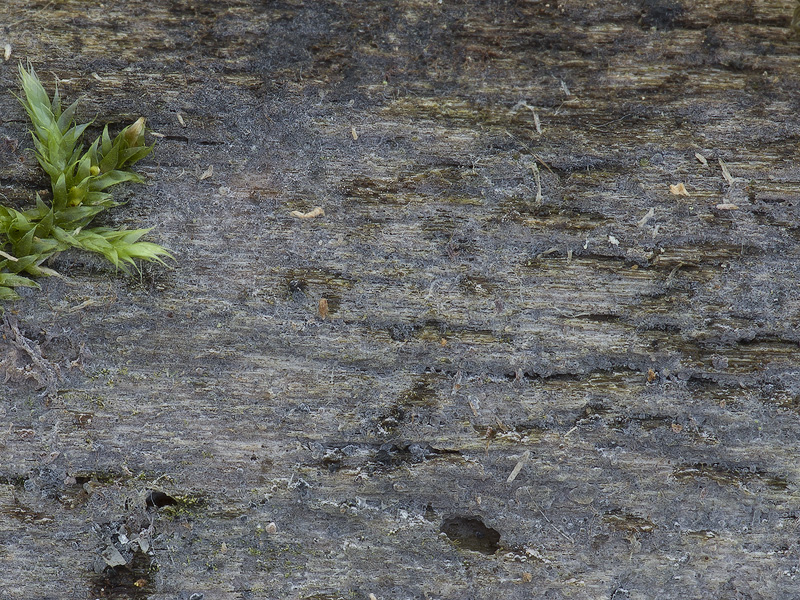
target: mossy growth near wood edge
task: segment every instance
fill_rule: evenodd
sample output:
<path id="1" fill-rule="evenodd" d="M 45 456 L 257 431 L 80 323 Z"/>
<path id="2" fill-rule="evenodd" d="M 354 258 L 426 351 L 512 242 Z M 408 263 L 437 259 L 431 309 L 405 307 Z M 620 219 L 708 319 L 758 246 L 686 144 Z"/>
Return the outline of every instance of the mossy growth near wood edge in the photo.
<path id="1" fill-rule="evenodd" d="M 136 260 L 164 262 L 164 258 L 174 258 L 167 250 L 156 244 L 139 240 L 151 229 L 120 229 L 90 225 L 99 213 L 120 204 L 105 190 L 122 182 L 144 182 L 130 167 L 150 153 L 154 146 L 144 144 L 145 118 L 140 118 L 111 139 L 106 125 L 102 134 L 85 150 L 80 138 L 91 123 L 77 125 L 74 120 L 77 101 L 63 110 L 57 86 L 52 101 L 31 65 L 27 69 L 19 65 L 19 79 L 23 94 L 19 99 L 32 123 L 31 129 L 37 160 L 51 180 L 51 198 L 47 201 L 37 192 L 34 206 L 21 211 L 0 204 L 0 300 L 13 300 L 19 298 L 15 287 L 39 287 L 33 277 L 60 275 L 44 264 L 52 257 L 62 251 L 75 248 L 101 254 L 117 268 L 129 273 L 131 267 L 137 268 Z"/>

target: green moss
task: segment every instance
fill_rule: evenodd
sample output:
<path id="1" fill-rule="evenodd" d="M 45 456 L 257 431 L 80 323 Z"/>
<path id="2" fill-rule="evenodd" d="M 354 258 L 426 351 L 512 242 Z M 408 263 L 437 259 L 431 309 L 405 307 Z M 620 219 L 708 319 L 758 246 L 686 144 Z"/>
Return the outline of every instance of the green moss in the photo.
<path id="1" fill-rule="evenodd" d="M 128 230 L 89 226 L 98 214 L 119 204 L 106 189 L 124 182 L 143 182 L 142 178 L 129 167 L 149 154 L 153 147 L 144 144 L 144 117 L 125 128 L 112 140 L 106 126 L 102 135 L 86 149 L 80 144 L 82 136 L 89 123 L 78 125 L 73 120 L 77 102 L 62 110 L 60 94 L 57 89 L 51 101 L 32 67 L 27 70 L 20 65 L 19 75 L 24 97 L 19 99 L 32 123 L 32 134 L 37 160 L 51 180 L 51 194 L 43 199 L 37 192 L 34 206 L 21 211 L 0 204 L 0 300 L 12 300 L 18 298 L 15 287 L 39 287 L 30 277 L 59 275 L 43 263 L 60 252 L 74 248 L 102 254 L 117 268 L 127 272 L 139 260 L 164 262 L 162 257 L 172 257 L 165 249 L 155 244 L 139 241 L 150 229 Z"/>

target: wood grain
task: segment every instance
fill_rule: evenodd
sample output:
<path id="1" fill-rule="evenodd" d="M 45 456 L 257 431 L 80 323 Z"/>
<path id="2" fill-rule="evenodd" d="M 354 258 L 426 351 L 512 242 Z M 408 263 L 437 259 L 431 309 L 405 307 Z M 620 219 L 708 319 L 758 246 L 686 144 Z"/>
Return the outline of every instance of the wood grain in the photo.
<path id="1" fill-rule="evenodd" d="M 13 96 L 17 60 L 31 61 L 51 91 L 56 76 L 65 99 L 83 98 L 79 118 L 118 128 L 144 115 L 159 143 L 141 167 L 148 183 L 121 191 L 127 203 L 110 217 L 116 225 L 155 226 L 150 236 L 179 258 L 174 270 L 144 266 L 141 279 L 123 277 L 90 256 L 63 254 L 51 265 L 68 279 L 50 278 L 5 310 L 63 377 L 53 395 L 42 397 L 32 360 L 6 328 L 0 364 L 12 376 L 0 393 L 0 583 L 9 598 L 314 598 L 580 598 L 791 597 L 797 574 L 799 383 L 798 209 L 800 205 L 798 39 L 789 28 L 794 3 L 787 1 L 446 2 L 66 1 L 33 3 L 11 0 L 0 5 L 0 45 L 13 48 L 0 72 L 0 195 L 19 206 L 47 185 L 30 150 L 24 115 Z M 441 533 L 443 522 L 477 523 L 500 533 L 499 551 L 487 555 Z M 148 510 L 145 499 L 153 489 L 177 502 Z M 127 566 L 106 568 L 117 552 Z M 318 207 L 324 216 L 296 218 Z M 682 182 L 689 196 L 669 192 Z"/>

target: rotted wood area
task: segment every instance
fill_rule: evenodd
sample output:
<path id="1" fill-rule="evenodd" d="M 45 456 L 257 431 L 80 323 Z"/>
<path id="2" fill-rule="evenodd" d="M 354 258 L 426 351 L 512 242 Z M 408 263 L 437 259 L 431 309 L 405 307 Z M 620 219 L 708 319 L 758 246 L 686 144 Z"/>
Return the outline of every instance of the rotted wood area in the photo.
<path id="1" fill-rule="evenodd" d="M 117 128 L 145 115 L 158 146 L 141 165 L 148 184 L 126 187 L 113 224 L 155 227 L 149 236 L 178 257 L 174 270 L 145 267 L 141 278 L 124 278 L 90 256 L 63 254 L 50 266 L 63 274 L 5 308 L 0 364 L 6 382 L 0 393 L 0 584 L 5 598 L 299 599 L 400 598 L 789 598 L 798 587 L 800 500 L 799 238 L 800 41 L 790 29 L 793 1 L 447 2 L 9 1 L 0 6 L 5 61 L 0 64 L 0 199 L 20 207 L 47 185 L 31 153 L 23 112 L 13 97 L 18 60 L 31 60 L 50 91 L 57 76 L 64 99 L 83 98 L 80 119 Z"/>

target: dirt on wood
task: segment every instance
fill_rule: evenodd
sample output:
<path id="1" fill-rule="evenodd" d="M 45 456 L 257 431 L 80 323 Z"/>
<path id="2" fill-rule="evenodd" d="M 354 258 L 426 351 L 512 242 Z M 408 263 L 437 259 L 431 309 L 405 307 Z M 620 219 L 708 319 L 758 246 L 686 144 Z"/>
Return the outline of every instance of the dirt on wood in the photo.
<path id="1" fill-rule="evenodd" d="M 90 136 L 146 116 L 156 150 L 139 165 L 148 183 L 126 187 L 108 225 L 153 228 L 149 237 L 178 258 L 173 269 L 143 265 L 141 277 L 125 277 L 92 256 L 65 252 L 48 265 L 59 273 L 4 307 L 0 359 L 0 589 L 2 598 L 259 599 L 732 598 L 793 598 L 799 581 L 800 332 L 800 162 L 800 38 L 790 29 L 794 1 L 458 1 L 9 1 L 0 5 L 0 202 L 20 208 L 48 185 L 33 156 L 24 113 L 14 97 L 18 61 L 31 61 L 51 93 L 57 80 L 64 100 L 82 98 L 79 120 L 94 120 Z"/>

